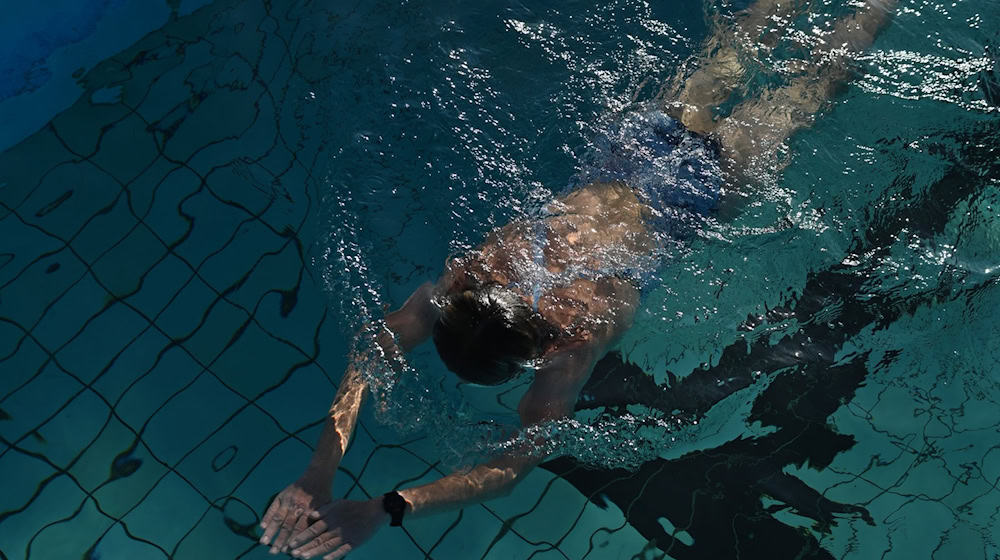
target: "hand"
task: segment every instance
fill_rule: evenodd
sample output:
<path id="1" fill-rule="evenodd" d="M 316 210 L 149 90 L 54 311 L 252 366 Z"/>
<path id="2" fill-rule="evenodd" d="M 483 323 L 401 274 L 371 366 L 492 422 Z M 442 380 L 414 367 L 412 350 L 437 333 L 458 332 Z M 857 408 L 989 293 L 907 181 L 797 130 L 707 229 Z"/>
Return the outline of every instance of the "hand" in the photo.
<path id="1" fill-rule="evenodd" d="M 380 528 L 389 521 L 389 515 L 385 511 L 380 497 L 365 501 L 338 500 L 320 509 L 319 519 L 302 532 L 295 535 L 288 545 L 293 549 L 292 556 L 298 558 L 312 558 L 322 555 L 323 560 L 335 560 L 341 558 L 365 542 Z"/>
<path id="2" fill-rule="evenodd" d="M 287 541 L 294 534 L 305 530 L 310 519 L 318 519 L 321 506 L 329 505 L 331 497 L 328 483 L 320 483 L 304 477 L 288 486 L 277 495 L 264 515 L 260 525 L 264 532 L 259 542 L 265 545 L 271 544 L 272 538 L 275 538 L 269 553 L 273 554 L 288 550 Z"/>

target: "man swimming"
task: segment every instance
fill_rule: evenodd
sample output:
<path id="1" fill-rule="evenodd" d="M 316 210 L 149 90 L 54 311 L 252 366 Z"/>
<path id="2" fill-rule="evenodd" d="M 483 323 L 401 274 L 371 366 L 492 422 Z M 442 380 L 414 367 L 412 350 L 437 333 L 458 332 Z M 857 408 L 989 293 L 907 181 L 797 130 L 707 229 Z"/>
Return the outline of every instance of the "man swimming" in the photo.
<path id="1" fill-rule="evenodd" d="M 814 60 L 790 83 L 738 104 L 726 118 L 716 116 L 713 109 L 727 99 L 744 72 L 727 37 L 712 37 L 704 64 L 682 84 L 676 103 L 663 103 L 671 117 L 663 109 L 647 107 L 627 114 L 594 144 L 592 172 L 583 174 L 576 189 L 552 201 L 537 216 L 513 222 L 489 234 L 479 247 L 446 263 L 440 280 L 419 287 L 400 309 L 387 314 L 378 344 L 387 357 L 396 358 L 431 338 L 447 368 L 469 383 L 496 385 L 518 376 L 530 363 L 535 377 L 517 408 L 523 428 L 572 416 L 578 395 L 595 365 L 631 325 L 643 290 L 652 280 L 661 251 L 672 244 L 681 244 L 712 216 L 722 197 L 723 177 L 752 176 L 756 167 L 779 167 L 774 155 L 790 134 L 807 125 L 816 111 L 849 76 L 844 57 L 868 47 L 887 19 L 894 2 L 870 0 L 853 15 L 840 21 L 813 51 Z M 359 359 L 351 359 L 305 474 L 278 494 L 263 517 L 261 543 L 296 557 L 336 560 L 366 541 L 384 524 L 399 525 L 403 519 L 460 507 L 508 493 L 544 456 L 529 449 L 512 450 L 488 462 L 424 485 L 400 490 L 367 501 L 331 500 L 331 482 L 350 440 L 366 390 Z M 737 29 L 754 34 L 768 18 L 792 9 L 774 0 L 761 0 L 744 13 Z"/>

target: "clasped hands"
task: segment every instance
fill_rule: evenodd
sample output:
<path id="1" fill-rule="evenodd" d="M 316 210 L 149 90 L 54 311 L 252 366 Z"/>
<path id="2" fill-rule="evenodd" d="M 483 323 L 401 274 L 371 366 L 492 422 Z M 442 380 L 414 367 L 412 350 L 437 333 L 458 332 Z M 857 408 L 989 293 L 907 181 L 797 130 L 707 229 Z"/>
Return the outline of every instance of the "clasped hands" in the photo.
<path id="1" fill-rule="evenodd" d="M 334 560 L 342 558 L 350 551 L 364 543 L 383 525 L 389 522 L 389 516 L 384 510 L 380 497 L 365 501 L 343 500 L 332 500 L 329 489 L 329 482 L 321 483 L 304 478 L 291 484 L 276 496 L 263 517 L 260 525 L 264 532 L 259 542 L 271 546 L 270 553 L 286 552 L 296 558 L 321 558 L 325 560 Z"/>

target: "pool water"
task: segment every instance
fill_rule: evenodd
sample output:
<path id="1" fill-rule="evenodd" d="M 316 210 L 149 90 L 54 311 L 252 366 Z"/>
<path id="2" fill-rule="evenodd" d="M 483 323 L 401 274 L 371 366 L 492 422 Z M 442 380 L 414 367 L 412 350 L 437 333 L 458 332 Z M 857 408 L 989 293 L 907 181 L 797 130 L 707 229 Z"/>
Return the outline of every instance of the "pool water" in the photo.
<path id="1" fill-rule="evenodd" d="M 0 18 L 0 151 L 0 558 L 260 558 L 256 524 L 273 495 L 301 474 L 352 347 L 365 347 L 354 333 L 439 274 L 444 258 L 475 246 L 492 229 L 535 211 L 583 170 L 591 141 L 623 115 L 658 96 L 684 67 L 689 73 L 713 25 L 728 25 L 740 3 L 559 2 L 544 6 L 494 3 L 189 1 L 110 0 L 5 7 Z M 1000 4 L 901 0 L 895 20 L 854 63 L 855 78 L 815 120 L 787 143 L 787 168 L 755 177 L 736 211 L 714 220 L 659 272 L 661 281 L 617 351 L 600 363 L 582 396 L 575 421 L 550 427 L 565 454 L 538 467 L 507 497 L 385 529 L 350 558 L 995 558 L 1000 556 L 1000 447 L 997 307 L 1000 303 Z M 526 378 L 492 390 L 456 384 L 428 345 L 415 352 L 402 379 L 372 363 L 373 393 L 333 487 L 335 495 L 359 499 L 426 482 L 487 455 L 511 434 Z M 789 25 L 779 22 L 775 49 L 756 58 L 741 91 L 749 96 L 778 83 L 799 39 L 850 11 L 846 2 L 818 2 Z"/>

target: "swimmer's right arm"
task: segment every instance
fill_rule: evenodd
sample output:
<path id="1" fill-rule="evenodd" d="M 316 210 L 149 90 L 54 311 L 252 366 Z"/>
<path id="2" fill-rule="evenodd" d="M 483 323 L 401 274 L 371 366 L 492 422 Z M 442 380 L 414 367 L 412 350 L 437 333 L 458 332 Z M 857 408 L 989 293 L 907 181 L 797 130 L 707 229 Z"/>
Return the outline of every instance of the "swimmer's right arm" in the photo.
<path id="1" fill-rule="evenodd" d="M 331 482 L 350 442 L 359 412 L 365 398 L 367 386 L 361 374 L 359 360 L 352 356 L 329 411 L 314 453 L 303 475 L 277 495 L 262 518 L 261 527 L 265 530 L 259 542 L 266 545 L 274 539 L 271 549 L 272 554 L 286 550 L 289 537 L 305 529 L 320 507 L 331 501 Z M 430 337 L 437 310 L 431 302 L 435 285 L 426 282 L 410 296 L 401 308 L 386 315 L 385 328 L 376 339 L 386 356 L 391 358 L 412 349 Z"/>

